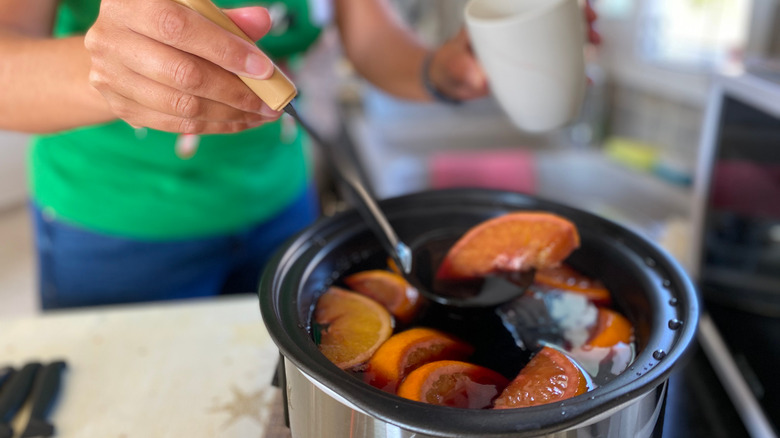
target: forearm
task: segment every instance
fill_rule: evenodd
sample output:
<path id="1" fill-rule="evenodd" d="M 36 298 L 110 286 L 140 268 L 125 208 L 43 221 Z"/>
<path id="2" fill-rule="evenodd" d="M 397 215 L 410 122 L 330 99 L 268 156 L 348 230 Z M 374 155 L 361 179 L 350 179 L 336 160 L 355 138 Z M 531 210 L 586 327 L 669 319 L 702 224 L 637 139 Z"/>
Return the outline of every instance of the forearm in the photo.
<path id="1" fill-rule="evenodd" d="M 90 59 L 84 47 L 83 36 L 60 39 L 28 37 L 10 30 L 0 28 L 0 85 L 3 91 L 0 100 L 0 129 L 37 133 L 52 132 L 109 121 L 115 118 L 102 95 L 89 84 Z"/>
<path id="2" fill-rule="evenodd" d="M 357 2 L 349 0 L 338 0 L 337 5 L 337 20 L 345 53 L 358 73 L 379 88 L 400 98 L 418 100 L 431 100 L 422 83 L 421 76 L 422 63 L 429 49 L 391 12 L 385 1 L 373 1 L 361 0 Z"/>

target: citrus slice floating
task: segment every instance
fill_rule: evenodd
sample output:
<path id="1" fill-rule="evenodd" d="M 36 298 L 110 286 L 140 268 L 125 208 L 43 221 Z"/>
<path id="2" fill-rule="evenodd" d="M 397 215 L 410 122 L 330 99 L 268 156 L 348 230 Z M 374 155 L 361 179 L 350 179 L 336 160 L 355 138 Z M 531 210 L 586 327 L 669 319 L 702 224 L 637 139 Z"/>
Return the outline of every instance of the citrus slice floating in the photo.
<path id="1" fill-rule="evenodd" d="M 598 306 L 609 306 L 611 303 L 611 294 L 601 282 L 584 275 L 567 265 L 563 264 L 562 266 L 541 269 L 536 272 L 534 279 L 535 282 L 546 286 L 584 295 L 589 300 Z"/>
<path id="2" fill-rule="evenodd" d="M 315 332 L 319 338 L 319 347 L 321 352 L 332 362 L 341 369 L 349 369 L 368 361 L 382 343 L 390 337 L 393 329 L 392 316 L 382 305 L 368 297 L 336 287 L 330 287 L 318 300 L 314 312 Z"/>
<path id="3" fill-rule="evenodd" d="M 437 405 L 461 408 L 482 409 L 490 407 L 494 398 L 499 394 L 508 383 L 508 379 L 493 370 L 477 365 L 459 361 L 444 360 L 428 363 L 410 373 L 398 388 L 398 395 L 408 399 Z"/>
<path id="4" fill-rule="evenodd" d="M 378 388 L 394 394 L 398 385 L 408 373 L 427 363 L 446 359 L 453 360 L 464 360 L 474 353 L 474 348 L 467 343 L 441 331 L 428 328 L 419 327 L 410 329 L 396 334 L 382 344 L 369 361 L 364 377 L 365 381 Z"/>
<path id="5" fill-rule="evenodd" d="M 603 308 L 599 308 L 597 322 L 590 338 L 585 346 L 598 347 L 613 347 L 619 343 L 630 344 L 633 338 L 633 327 L 627 318 L 615 311 Z"/>
<path id="6" fill-rule="evenodd" d="M 400 323 L 408 323 L 416 316 L 423 302 L 420 293 L 400 275 L 384 270 L 369 270 L 352 274 L 344 279 L 345 284 L 352 290 L 367 296 L 382 304 Z"/>
<path id="7" fill-rule="evenodd" d="M 561 401 L 581 394 L 587 391 L 587 380 L 578 367 L 564 354 L 559 351 L 549 347 L 545 347 L 534 356 L 513 381 L 509 384 L 495 401 L 494 409 L 505 409 L 526 407 Z"/>
<path id="8" fill-rule="evenodd" d="M 401 275 L 403 274 L 401 270 L 391 256 L 387 258 L 387 263 L 388 269 L 392 272 L 396 274 Z"/>
<path id="9" fill-rule="evenodd" d="M 455 243 L 446 256 L 437 273 L 437 279 L 459 279 L 481 277 L 494 272 L 512 272 L 558 266 L 580 243 L 579 235 L 573 223 L 559 216 L 542 212 L 518 212 L 504 215 L 486 221 L 471 229 Z"/>

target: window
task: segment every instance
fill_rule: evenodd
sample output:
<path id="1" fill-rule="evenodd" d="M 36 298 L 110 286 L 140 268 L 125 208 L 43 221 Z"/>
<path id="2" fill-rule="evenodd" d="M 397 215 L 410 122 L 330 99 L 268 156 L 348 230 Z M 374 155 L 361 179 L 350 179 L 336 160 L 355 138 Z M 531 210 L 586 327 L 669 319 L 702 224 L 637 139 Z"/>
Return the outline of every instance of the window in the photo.
<path id="1" fill-rule="evenodd" d="M 699 70 L 713 70 L 735 60 L 739 60 L 748 40 L 748 30 L 752 0 L 643 0 L 639 20 L 639 54 L 642 59 L 652 62 Z"/>

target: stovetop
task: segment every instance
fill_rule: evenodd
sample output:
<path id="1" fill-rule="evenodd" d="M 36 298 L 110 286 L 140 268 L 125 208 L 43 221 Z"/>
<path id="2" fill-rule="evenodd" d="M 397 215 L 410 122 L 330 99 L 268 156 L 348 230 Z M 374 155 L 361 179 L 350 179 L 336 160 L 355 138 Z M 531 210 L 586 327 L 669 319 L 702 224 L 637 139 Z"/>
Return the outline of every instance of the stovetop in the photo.
<path id="1" fill-rule="evenodd" d="M 714 367 L 713 362 L 706 352 L 712 354 L 708 339 L 702 339 L 694 346 L 685 364 L 670 377 L 663 429 L 663 438 L 714 438 L 769 437 L 776 436 L 780 422 L 780 361 L 780 318 L 756 315 L 712 302 L 705 302 L 706 317 L 711 321 L 724 342 L 735 367 L 745 384 L 745 392 L 759 404 L 761 411 L 758 415 L 766 418 L 771 431 L 761 430 L 754 419 L 743 419 L 744 415 L 756 414 L 758 409 L 750 409 L 750 405 L 743 400 L 732 401 L 728 394 L 735 392 L 733 378 L 728 390 L 719 377 L 725 367 L 721 364 Z M 734 406 L 738 406 L 745 412 L 741 412 Z"/>

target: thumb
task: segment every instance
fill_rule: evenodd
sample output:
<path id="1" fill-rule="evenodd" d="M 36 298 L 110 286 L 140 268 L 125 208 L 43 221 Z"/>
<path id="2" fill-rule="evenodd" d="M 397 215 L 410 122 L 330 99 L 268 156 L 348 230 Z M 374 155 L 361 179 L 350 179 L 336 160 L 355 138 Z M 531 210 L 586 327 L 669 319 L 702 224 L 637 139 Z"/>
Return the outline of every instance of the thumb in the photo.
<path id="1" fill-rule="evenodd" d="M 465 27 L 462 27 L 458 33 L 453 37 L 453 42 L 465 46 L 471 52 L 471 44 L 468 33 Z"/>
<path id="2" fill-rule="evenodd" d="M 254 6 L 256 7 L 248 7 L 232 9 L 223 9 L 223 12 L 245 33 L 255 42 L 267 34 L 270 29 L 272 24 L 269 12 L 266 8 Z"/>
<path id="3" fill-rule="evenodd" d="M 462 61 L 461 65 L 463 69 L 463 79 L 473 90 L 487 90 L 487 84 L 488 80 L 485 72 L 477 61 L 472 55 L 467 57 Z"/>
<path id="4" fill-rule="evenodd" d="M 475 89 L 486 89 L 487 83 L 486 74 L 477 60 L 472 49 L 468 33 L 464 26 L 452 40 L 459 48 L 459 58 L 458 66 L 461 72 L 461 77 L 469 86 Z"/>

